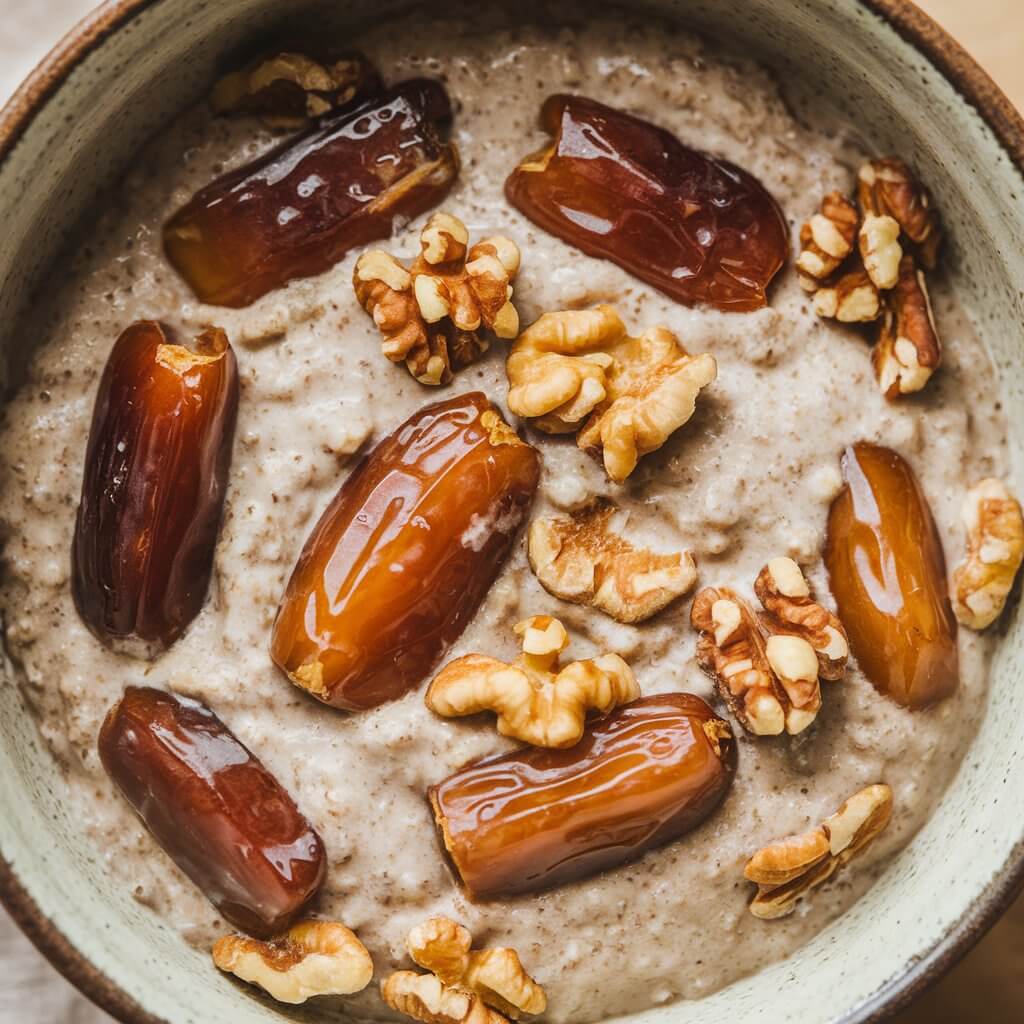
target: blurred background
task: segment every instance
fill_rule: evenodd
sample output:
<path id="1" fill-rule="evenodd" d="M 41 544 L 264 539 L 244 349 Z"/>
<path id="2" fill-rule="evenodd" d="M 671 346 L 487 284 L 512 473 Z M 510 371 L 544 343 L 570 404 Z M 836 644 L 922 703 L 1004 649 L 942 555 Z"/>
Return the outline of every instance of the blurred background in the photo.
<path id="1" fill-rule="evenodd" d="M 1022 1024 L 1024 1020 L 1024 897 L 959 966 L 894 1020 L 896 1024 L 959 1024 L 969 1021 L 990 1024 Z M 0 910 L 0 1024 L 111 1024 L 111 1018 L 85 1000 L 49 966 Z M 956 37 L 987 70 L 1019 109 L 1024 109 L 1024 0 L 918 0 L 918 4 Z M 0 0 L 6 12 L 0 20 L 0 106 L 50 47 L 81 17 L 95 6 L 94 0 Z"/>

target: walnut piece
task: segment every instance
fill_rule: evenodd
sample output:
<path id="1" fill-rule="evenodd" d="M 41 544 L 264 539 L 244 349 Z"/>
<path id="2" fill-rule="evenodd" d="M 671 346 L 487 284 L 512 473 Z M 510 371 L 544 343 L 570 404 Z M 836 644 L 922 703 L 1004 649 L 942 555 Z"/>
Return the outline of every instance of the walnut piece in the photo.
<path id="1" fill-rule="evenodd" d="M 927 190 L 919 183 L 906 163 L 895 156 L 871 161 L 863 165 L 858 174 L 858 199 L 865 216 L 888 216 L 896 221 L 901 231 L 914 246 L 920 263 L 928 270 L 935 269 L 942 236 L 940 224 Z"/>
<path id="2" fill-rule="evenodd" d="M 809 291 L 815 291 L 819 283 L 832 275 L 853 251 L 860 217 L 853 203 L 839 192 L 833 192 L 826 195 L 822 201 L 820 211 L 803 224 L 800 235 L 801 251 L 796 261 L 803 287 Z"/>
<path id="3" fill-rule="evenodd" d="M 878 289 L 863 267 L 857 267 L 823 284 L 814 294 L 814 307 L 819 316 L 847 323 L 861 323 L 875 321 L 881 313 L 881 299 Z"/>
<path id="4" fill-rule="evenodd" d="M 920 391 L 931 377 L 940 362 L 941 350 L 924 274 L 917 268 L 911 255 L 905 255 L 900 263 L 898 283 L 887 299 L 886 310 L 878 339 L 872 353 L 872 362 L 880 388 L 887 397 L 892 398 Z"/>
<path id="5" fill-rule="evenodd" d="M 993 623 L 1002 611 L 1024 557 L 1024 519 L 1020 505 L 1001 480 L 990 478 L 981 481 L 967 492 L 962 509 L 962 517 L 967 533 L 967 558 L 954 572 L 952 590 L 954 610 L 959 621 L 973 630 L 983 630 Z"/>
<path id="6" fill-rule="evenodd" d="M 479 332 L 485 328 L 504 340 L 517 337 L 520 319 L 511 301 L 512 284 L 519 270 L 520 253 L 514 242 L 501 236 L 488 237 L 470 248 L 467 228 L 458 218 L 443 212 L 433 214 L 420 234 L 421 253 L 408 269 L 394 257 L 378 249 L 362 253 L 354 268 L 353 283 L 358 301 L 373 318 L 384 337 L 382 348 L 385 356 L 393 362 L 404 361 L 410 373 L 422 384 L 437 385 L 449 383 L 455 371 L 477 361 L 489 345 Z"/>
<path id="7" fill-rule="evenodd" d="M 814 831 L 781 840 L 758 851 L 745 865 L 744 876 L 759 887 L 749 907 L 752 914 L 763 919 L 774 919 L 788 915 L 794 910 L 797 902 L 813 888 L 825 882 L 873 842 L 890 821 L 892 812 L 892 791 L 886 784 L 873 784 L 853 795 Z"/>
<path id="8" fill-rule="evenodd" d="M 690 356 L 672 332 L 658 326 L 635 338 L 629 337 L 617 312 L 611 306 L 601 305 L 593 309 L 547 313 L 524 331 L 513 344 L 507 363 L 509 385 L 508 406 L 514 414 L 534 420 L 535 427 L 552 434 L 578 431 L 577 442 L 581 449 L 602 460 L 610 480 L 624 482 L 642 456 L 657 449 L 693 415 L 698 392 L 717 377 L 717 364 L 710 354 Z"/>
<path id="9" fill-rule="evenodd" d="M 558 620 L 549 616 L 534 616 L 515 625 L 515 632 L 521 639 L 522 653 L 511 665 L 481 654 L 468 654 L 446 665 L 428 687 L 424 701 L 431 710 L 444 717 L 461 717 L 487 711 L 496 712 L 498 732 L 538 747 L 563 748 L 575 745 L 582 738 L 587 711 L 607 712 L 640 696 L 639 687 L 627 663 L 614 653 L 560 667 L 559 659 L 569 642 L 568 632 Z"/>
<path id="10" fill-rule="evenodd" d="M 462 925 L 443 917 L 435 917 L 412 929 L 407 937 L 407 948 L 414 963 L 432 973 L 425 975 L 403 970 L 392 974 L 381 985 L 381 996 L 389 1006 L 426 1024 L 499 1024 L 526 1014 L 544 1013 L 547 1003 L 544 991 L 525 970 L 515 950 L 508 948 L 473 950 L 471 934 Z"/>
<path id="11" fill-rule="evenodd" d="M 812 600 L 806 579 L 797 564 L 788 558 L 775 558 L 761 570 L 754 588 L 766 611 L 758 617 L 749 603 L 729 588 L 706 588 L 696 595 L 691 611 L 691 623 L 700 634 L 697 644 L 697 663 L 713 680 L 723 701 L 748 733 L 759 736 L 800 733 L 813 723 L 821 706 L 820 678 L 837 682 L 844 674 L 848 648 L 845 631 L 837 618 Z"/>
<path id="12" fill-rule="evenodd" d="M 263 989 L 279 1002 L 298 1004 L 314 996 L 351 994 L 365 989 L 373 976 L 373 965 L 369 953 L 353 932 L 339 923 L 311 920 L 296 924 L 280 937 L 266 942 L 234 934 L 223 937 L 214 944 L 212 956 L 217 967 Z"/>
<path id="13" fill-rule="evenodd" d="M 564 600 L 597 608 L 619 622 L 634 623 L 646 620 L 692 588 L 698 575 L 691 552 L 663 554 L 636 547 L 610 528 L 618 509 L 610 503 L 600 502 L 568 517 L 546 517 L 533 520 L 528 534 L 528 558 L 534 573 L 548 592 Z"/>

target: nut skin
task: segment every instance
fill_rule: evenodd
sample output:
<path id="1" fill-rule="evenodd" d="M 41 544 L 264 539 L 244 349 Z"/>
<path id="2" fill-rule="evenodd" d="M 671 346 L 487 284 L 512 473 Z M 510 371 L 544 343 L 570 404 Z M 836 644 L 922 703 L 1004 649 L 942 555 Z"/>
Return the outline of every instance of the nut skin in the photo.
<path id="1" fill-rule="evenodd" d="M 323 842 L 280 784 L 207 707 L 196 701 L 151 688 L 128 687 L 106 716 L 99 735 L 99 755 L 108 774 L 161 847 L 229 922 L 251 935 L 268 938 L 286 928 L 319 889 L 325 877 L 326 861 Z"/>
<path id="2" fill-rule="evenodd" d="M 508 200 L 537 225 L 591 255 L 611 260 L 678 301 L 690 305 L 704 302 L 724 311 L 750 311 L 767 305 L 766 288 L 789 254 L 789 233 L 785 218 L 774 199 L 752 175 L 733 165 L 685 146 L 671 133 L 629 114 L 581 96 L 553 95 L 542 105 L 541 126 L 555 138 L 551 147 L 522 161 L 505 183 Z"/>
<path id="3" fill-rule="evenodd" d="M 422 408 L 375 448 L 349 476 L 308 539 L 286 589 L 273 630 L 271 656 L 295 683 L 326 703 L 351 711 L 370 708 L 403 695 L 423 680 L 465 628 L 499 572 L 532 501 L 539 477 L 539 454 L 508 427 L 482 393 L 473 392 Z"/>
<path id="4" fill-rule="evenodd" d="M 202 302 L 241 308 L 291 280 L 325 272 L 353 248 L 390 235 L 395 217 L 411 219 L 440 202 L 454 184 L 459 164 L 455 147 L 440 140 L 437 124 L 451 116 L 446 93 L 438 82 L 412 79 L 329 118 L 249 164 L 218 179 L 202 189 L 164 225 L 164 245 L 168 258 Z M 308 182 L 324 182 L 313 190 Z"/>
<path id="5" fill-rule="evenodd" d="M 726 796 L 735 772 L 735 745 L 728 727 L 702 700 L 688 693 L 671 693 L 639 699 L 590 724 L 578 745 L 562 750 L 530 748 L 469 764 L 427 792 L 446 851 L 470 898 L 477 900 L 533 892 L 584 878 L 634 860 L 648 850 L 675 840 L 704 821 Z"/>
<path id="6" fill-rule="evenodd" d="M 941 541 L 926 499 L 910 466 L 893 450 L 862 442 L 845 449 L 841 463 L 846 486 L 831 505 L 824 559 L 839 616 L 847 630 L 850 647 L 862 671 L 880 692 L 913 711 L 923 709 L 954 693 L 958 684 L 957 626 L 946 590 L 945 561 Z"/>
<path id="7" fill-rule="evenodd" d="M 173 343 L 169 333 L 156 321 L 139 321 L 126 328 L 113 347 L 99 386 L 90 431 L 72 549 L 72 590 L 78 613 L 91 632 L 106 645 L 128 653 L 151 656 L 173 644 L 200 610 L 207 590 L 227 482 L 238 403 L 238 377 L 235 357 L 223 331 L 211 327 L 196 339 L 193 351 Z"/>

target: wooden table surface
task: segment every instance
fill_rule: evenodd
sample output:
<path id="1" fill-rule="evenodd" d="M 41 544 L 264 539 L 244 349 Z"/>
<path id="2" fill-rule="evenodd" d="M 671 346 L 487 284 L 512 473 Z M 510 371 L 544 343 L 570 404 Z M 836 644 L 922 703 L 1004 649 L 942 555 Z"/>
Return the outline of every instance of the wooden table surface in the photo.
<path id="1" fill-rule="evenodd" d="M 1022 1024 L 1024 1020 L 1024 896 L 968 957 L 908 1010 L 894 1018 L 898 1024 L 962 1024 L 975 1021 L 987 1024 Z M 112 1020 L 81 997 L 49 967 L 0 911 L 0 1024 L 112 1024 Z M 991 74 L 1020 109 L 1024 109 L 1024 0 L 918 0 L 918 4 L 948 29 Z M 6 17 L 0 19 L 0 103 L 59 35 L 92 6 L 92 0 L 2 0 Z"/>

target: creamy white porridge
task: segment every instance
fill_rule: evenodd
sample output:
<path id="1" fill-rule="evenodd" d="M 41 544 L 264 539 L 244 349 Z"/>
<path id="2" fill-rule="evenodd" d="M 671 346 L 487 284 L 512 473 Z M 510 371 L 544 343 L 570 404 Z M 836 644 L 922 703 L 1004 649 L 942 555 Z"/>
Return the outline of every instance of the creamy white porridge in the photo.
<path id="1" fill-rule="evenodd" d="M 266 149 L 275 139 L 252 120 L 215 120 L 203 106 L 187 112 L 145 149 L 23 333 L 45 339 L 3 426 L 5 571 L 2 599 L 9 646 L 47 739 L 66 765 L 70 796 L 113 872 L 146 904 L 203 947 L 226 929 L 213 908 L 157 847 L 110 784 L 95 753 L 99 723 L 127 683 L 166 687 L 205 701 L 277 776 L 321 834 L 329 854 L 328 882 L 315 910 L 353 927 L 372 953 L 379 978 L 404 961 L 408 929 L 434 912 L 460 919 L 482 944 L 512 945 L 547 991 L 551 1021 L 589 1021 L 681 998 L 699 998 L 791 952 L 851 904 L 871 884 L 872 872 L 924 824 L 958 764 L 984 706 L 989 642 L 962 629 L 960 691 L 930 711 L 911 713 L 880 696 L 854 666 L 843 684 L 825 685 L 823 710 L 814 729 L 792 740 L 752 740 L 740 733 L 738 778 L 723 808 L 693 833 L 635 864 L 543 894 L 477 905 L 465 900 L 442 858 L 424 794 L 427 786 L 472 759 L 508 747 L 488 721 L 447 722 L 426 711 L 420 691 L 369 713 L 347 715 L 316 704 L 291 685 L 269 660 L 269 632 L 281 593 L 309 530 L 361 452 L 428 401 L 479 388 L 504 407 L 503 342 L 443 390 L 427 390 L 380 356 L 380 336 L 351 293 L 353 253 L 327 274 L 274 291 L 243 311 L 200 306 L 162 256 L 159 227 L 199 186 Z M 892 446 L 912 462 L 931 504 L 951 563 L 960 555 L 959 502 L 968 483 L 1006 470 L 1005 434 L 991 366 L 967 319 L 940 282 L 934 300 L 945 351 L 943 368 L 921 396 L 893 404 L 877 392 L 863 338 L 818 319 L 789 267 L 771 290 L 771 307 L 748 315 L 680 307 L 610 263 L 591 259 L 533 226 L 506 203 L 501 186 L 517 160 L 546 141 L 535 116 L 549 93 L 571 90 L 632 111 L 748 169 L 773 192 L 795 232 L 830 188 L 849 189 L 863 139 L 808 129 L 790 115 L 768 73 L 662 27 L 598 22 L 573 30 L 489 29 L 433 19 L 402 28 L 415 49 L 396 56 L 394 25 L 358 41 L 391 82 L 417 73 L 444 77 L 456 107 L 454 134 L 464 161 L 459 183 L 443 207 L 464 219 L 473 238 L 497 231 L 513 237 L 524 254 L 515 297 L 524 324 L 547 310 L 614 302 L 630 329 L 665 323 L 692 352 L 712 352 L 720 370 L 691 421 L 619 487 L 569 440 L 525 433 L 543 451 L 543 476 L 534 514 L 573 508 L 604 494 L 628 511 L 630 534 L 658 549 L 694 551 L 702 585 L 727 584 L 745 594 L 769 557 L 786 554 L 803 564 L 818 594 L 828 594 L 820 557 L 827 510 L 840 485 L 837 456 L 844 445 L 861 438 Z M 151 665 L 108 652 L 80 624 L 69 589 L 69 554 L 90 414 L 103 361 L 124 325 L 138 318 L 160 319 L 188 334 L 211 322 L 226 328 L 239 360 L 241 402 L 226 509 L 207 606 L 182 639 Z M 551 598 L 533 579 L 521 541 L 482 609 L 452 652 L 514 656 L 513 623 L 532 614 L 557 614 L 570 630 L 576 657 L 610 649 L 630 662 L 645 694 L 684 689 L 718 704 L 696 661 L 686 599 L 639 628 Z M 813 827 L 858 788 L 880 780 L 894 789 L 895 819 L 865 859 L 780 922 L 751 917 L 742 864 L 766 841 Z M 389 251 L 414 255 L 420 221 L 400 229 Z M 373 986 L 350 1001 L 363 1015 L 385 1014 Z"/>

